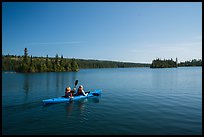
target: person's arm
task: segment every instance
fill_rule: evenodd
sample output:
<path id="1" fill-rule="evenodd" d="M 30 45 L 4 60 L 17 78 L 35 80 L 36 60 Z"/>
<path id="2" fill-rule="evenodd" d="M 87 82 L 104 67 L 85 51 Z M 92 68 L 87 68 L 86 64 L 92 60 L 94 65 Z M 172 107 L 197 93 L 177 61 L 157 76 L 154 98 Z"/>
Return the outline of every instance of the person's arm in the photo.
<path id="1" fill-rule="evenodd" d="M 85 97 L 86 95 L 87 97 L 88 93 L 85 93 L 83 89 L 82 92 Z"/>
<path id="2" fill-rule="evenodd" d="M 76 89 L 75 87 L 72 91 L 72 95 L 76 95 L 77 94 Z"/>

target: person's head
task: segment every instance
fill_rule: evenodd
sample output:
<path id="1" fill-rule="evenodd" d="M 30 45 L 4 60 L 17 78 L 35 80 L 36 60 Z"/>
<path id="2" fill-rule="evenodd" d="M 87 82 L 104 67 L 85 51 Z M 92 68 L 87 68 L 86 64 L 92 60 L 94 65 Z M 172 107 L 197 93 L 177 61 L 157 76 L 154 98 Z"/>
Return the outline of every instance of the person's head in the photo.
<path id="1" fill-rule="evenodd" d="M 79 87 L 79 90 L 83 90 L 83 86 L 81 84 Z"/>
<path id="2" fill-rule="evenodd" d="M 68 87 L 67 86 L 66 91 L 70 92 L 72 90 L 70 89 L 72 88 Z"/>

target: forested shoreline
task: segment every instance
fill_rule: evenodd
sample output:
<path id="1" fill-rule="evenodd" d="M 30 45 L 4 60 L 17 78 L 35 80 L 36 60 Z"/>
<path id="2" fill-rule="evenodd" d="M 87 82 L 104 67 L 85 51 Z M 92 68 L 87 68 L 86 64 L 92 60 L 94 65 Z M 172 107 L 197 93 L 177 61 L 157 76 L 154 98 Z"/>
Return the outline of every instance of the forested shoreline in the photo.
<path id="1" fill-rule="evenodd" d="M 24 63 L 24 59 L 25 60 L 23 56 L 7 55 L 2 55 L 2 70 L 5 71 L 27 72 L 56 72 L 75 71 L 79 71 L 79 69 L 94 68 L 119 68 L 138 67 L 149 67 L 150 64 L 136 63 L 117 62 L 113 61 L 90 60 L 83 59 L 67 58 L 63 58 L 63 56 L 62 56 L 59 58 L 57 54 L 56 57 L 32 57 L 32 56 L 27 58 L 27 63 Z"/>
<path id="2" fill-rule="evenodd" d="M 24 51 L 24 55 L 20 56 L 14 55 L 2 55 L 2 71 L 6 71 L 25 72 L 64 72 L 73 71 L 77 72 L 81 69 L 92 68 L 121 68 L 136 67 L 140 67 L 161 68 L 167 68 L 193 66 L 202 66 L 202 60 L 200 59 L 193 59 L 188 61 L 177 63 L 177 57 L 175 62 L 172 58 L 170 59 L 165 59 L 163 60 L 158 58 L 153 60 L 151 64 L 145 63 L 136 63 L 124 62 L 110 61 L 100 60 L 82 59 L 68 58 L 64 58 L 62 54 L 60 58 L 57 53 L 55 57 L 49 57 L 48 55 L 45 57 L 33 57 L 31 54 L 29 57 L 27 48 L 25 48 Z"/>
<path id="3" fill-rule="evenodd" d="M 49 57 L 48 55 L 45 57 L 33 57 L 31 54 L 29 57 L 27 48 L 24 49 L 24 54 L 23 56 L 11 55 L 2 55 L 2 71 L 7 71 L 26 72 L 58 72 L 75 71 L 79 71 L 79 69 L 92 68 L 118 68 L 137 67 L 149 67 L 150 65 L 151 64 L 139 63 L 133 63 L 123 62 L 109 61 L 81 59 L 69 58 L 64 58 L 62 54 L 60 58 L 57 53 L 55 57 Z"/>
<path id="4" fill-rule="evenodd" d="M 202 60 L 200 59 L 194 59 L 190 60 L 182 62 L 179 63 L 178 66 L 181 67 L 196 66 L 202 66 Z"/>

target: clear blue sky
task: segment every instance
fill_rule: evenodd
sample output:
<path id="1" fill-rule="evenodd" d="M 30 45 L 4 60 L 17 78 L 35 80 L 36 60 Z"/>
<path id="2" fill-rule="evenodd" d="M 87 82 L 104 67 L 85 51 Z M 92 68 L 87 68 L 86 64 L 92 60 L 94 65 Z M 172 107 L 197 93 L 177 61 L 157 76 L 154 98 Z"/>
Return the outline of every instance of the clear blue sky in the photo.
<path id="1" fill-rule="evenodd" d="M 176 3 L 168 2 L 144 2 L 146 3 L 138 2 L 107 2 L 109 3 L 101 2 L 64 2 L 2 2 L 2 54 L 23 55 L 25 46 L 28 50 L 28 54 L 35 56 L 44 56 L 48 55 L 53 58 L 56 54 L 69 58 L 93 59 L 119 61 L 124 61 L 140 63 L 151 63 L 152 60 L 156 58 L 167 59 L 174 58 L 172 59 L 178 58 L 178 62 L 188 60 L 195 58 L 197 59 L 202 58 L 202 2 L 189 2 L 185 3 L 174 2 Z"/>

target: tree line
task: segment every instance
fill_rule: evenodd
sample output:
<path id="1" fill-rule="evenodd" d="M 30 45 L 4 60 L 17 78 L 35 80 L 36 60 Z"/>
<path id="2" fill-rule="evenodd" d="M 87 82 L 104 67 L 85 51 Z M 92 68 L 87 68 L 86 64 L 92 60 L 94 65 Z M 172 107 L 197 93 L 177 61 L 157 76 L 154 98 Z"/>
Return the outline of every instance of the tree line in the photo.
<path id="1" fill-rule="evenodd" d="M 76 59 L 76 61 L 79 66 L 79 68 L 123 68 L 138 67 L 148 67 L 151 65 L 149 64 L 141 63 L 137 63 L 123 62 L 111 61 L 95 60 L 90 60 L 80 59 Z"/>
<path id="2" fill-rule="evenodd" d="M 172 58 L 170 59 L 163 59 L 163 60 L 158 58 L 153 60 L 151 64 L 145 63 L 135 63 L 125 62 L 109 61 L 97 60 L 85 59 L 65 58 L 64 58 L 62 54 L 60 58 L 57 53 L 55 57 L 48 57 L 48 55 L 45 57 L 33 57 L 31 54 L 29 57 L 27 48 L 24 49 L 24 54 L 23 56 L 11 55 L 2 55 L 2 70 L 5 71 L 27 72 L 56 72 L 75 71 L 79 71 L 79 69 L 90 68 L 118 68 L 139 67 L 161 68 L 163 68 L 182 67 L 187 66 L 202 66 L 202 60 L 200 59 L 193 59 L 188 61 L 177 63 L 177 57 L 175 62 Z"/>
<path id="3" fill-rule="evenodd" d="M 60 58 L 57 53 L 55 57 L 56 58 L 52 58 L 48 57 L 48 55 L 45 57 L 36 57 L 28 56 L 28 51 L 26 47 L 24 50 L 24 54 L 23 56 L 9 55 L 2 55 L 2 69 L 3 71 L 7 71 L 26 72 L 55 72 L 74 71 L 79 71 L 79 68 L 77 63 L 74 58 L 72 59 L 67 60 L 63 58 L 63 54 Z"/>
<path id="4" fill-rule="evenodd" d="M 170 59 L 165 59 L 163 60 L 158 58 L 154 60 L 153 59 L 151 66 L 150 64 L 150 68 L 168 68 L 177 67 L 177 57 L 175 62 L 172 58 Z"/>
<path id="5" fill-rule="evenodd" d="M 177 57 L 175 62 L 172 58 L 170 59 L 163 59 L 163 60 L 158 58 L 153 60 L 151 66 L 150 64 L 150 68 L 174 68 L 179 67 L 194 66 L 202 66 L 202 60 L 200 59 L 196 60 L 198 59 L 194 59 L 187 61 L 178 63 L 177 61 Z"/>
<path id="6" fill-rule="evenodd" d="M 182 62 L 181 62 L 177 65 L 180 67 L 193 66 L 202 66 L 202 60 L 200 59 L 191 59 L 193 60 L 189 60 Z"/>
<path id="7" fill-rule="evenodd" d="M 56 72 L 75 71 L 79 71 L 79 69 L 84 68 L 117 68 L 136 67 L 149 67 L 150 64 L 138 63 L 118 62 L 114 61 L 110 61 L 90 60 L 81 59 L 69 58 L 64 58 L 62 54 L 60 58 L 57 53 L 55 57 L 48 57 L 48 55 L 45 57 L 33 57 L 32 55 L 28 56 L 28 50 L 26 47 L 24 50 L 24 54 L 23 56 L 9 55 L 2 55 L 2 70 L 5 71 L 27 72 Z"/>

